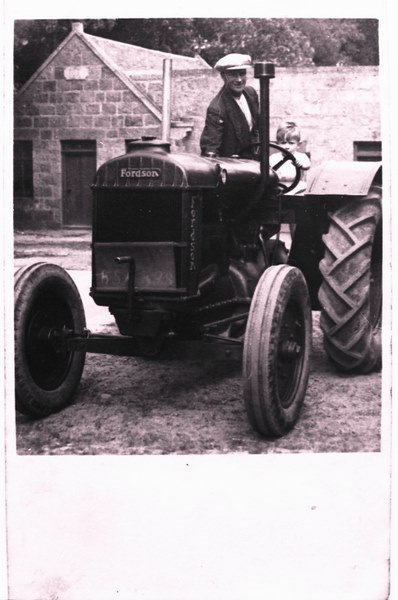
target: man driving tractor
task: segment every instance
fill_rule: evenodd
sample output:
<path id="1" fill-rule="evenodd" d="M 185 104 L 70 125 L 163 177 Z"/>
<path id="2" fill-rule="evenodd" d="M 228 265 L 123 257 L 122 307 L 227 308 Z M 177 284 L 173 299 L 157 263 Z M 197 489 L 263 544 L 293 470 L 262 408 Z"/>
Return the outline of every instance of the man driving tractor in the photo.
<path id="1" fill-rule="evenodd" d="M 233 53 L 225 56 L 216 63 L 214 68 L 220 73 L 224 83 L 223 87 L 210 103 L 207 110 L 205 125 L 200 139 L 201 153 L 206 156 L 222 156 L 227 157 L 234 156 L 242 158 L 253 159 L 257 158 L 259 137 L 258 130 L 259 108 L 259 102 L 256 90 L 250 86 L 246 86 L 247 69 L 252 67 L 250 55 Z"/>

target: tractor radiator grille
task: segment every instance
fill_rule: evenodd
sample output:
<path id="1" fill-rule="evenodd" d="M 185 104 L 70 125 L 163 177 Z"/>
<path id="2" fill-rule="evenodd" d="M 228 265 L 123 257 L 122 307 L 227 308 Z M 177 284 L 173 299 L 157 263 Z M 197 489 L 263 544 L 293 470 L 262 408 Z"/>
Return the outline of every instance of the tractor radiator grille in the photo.
<path id="1" fill-rule="evenodd" d="M 198 235 L 200 208 L 201 204 L 198 197 L 186 191 L 147 190 L 106 190 L 95 190 L 94 199 L 93 245 L 93 291 L 98 293 L 109 292 L 128 292 L 130 276 L 134 281 L 135 293 L 175 293 L 179 294 L 194 293 L 199 252 Z M 121 257 L 132 257 L 134 261 L 133 270 L 125 260 L 119 262 L 115 260 Z"/>
<path id="2" fill-rule="evenodd" d="M 96 193 L 97 197 L 94 210 L 95 218 L 94 224 L 95 232 L 95 240 L 99 242 L 116 242 L 181 241 L 182 235 L 182 193 L 147 190 L 118 190 L 101 190 Z"/>

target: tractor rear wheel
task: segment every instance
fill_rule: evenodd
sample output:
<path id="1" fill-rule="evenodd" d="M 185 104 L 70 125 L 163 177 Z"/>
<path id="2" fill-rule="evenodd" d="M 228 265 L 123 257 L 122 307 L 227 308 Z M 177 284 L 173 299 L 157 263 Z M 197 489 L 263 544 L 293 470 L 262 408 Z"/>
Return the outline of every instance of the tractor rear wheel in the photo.
<path id="1" fill-rule="evenodd" d="M 284 264 L 268 268 L 263 274 L 256 288 L 251 305 L 245 334 L 243 360 L 244 398 L 249 421 L 253 428 L 266 437 L 280 437 L 293 427 L 297 420 L 303 403 L 307 387 L 309 374 L 312 331 L 312 315 L 308 289 L 303 274 L 296 268 Z"/>
<path id="2" fill-rule="evenodd" d="M 320 326 L 324 336 L 324 348 L 330 359 L 340 371 L 356 373 L 365 373 L 381 368 L 381 320 L 382 298 L 382 248 L 381 187 L 373 186 L 365 198 L 358 201 L 350 199 L 330 216 L 329 232 L 323 236 L 325 255 L 320 264 L 320 269 L 323 279 L 318 295 L 321 306 Z"/>
<path id="3" fill-rule="evenodd" d="M 15 275 L 14 291 L 15 295 L 14 323 L 15 331 L 15 386 L 16 410 L 32 417 L 43 417 L 57 411 L 71 403 L 74 392 L 80 380 L 85 360 L 85 350 L 71 351 L 62 342 L 62 337 L 67 330 L 82 334 L 85 327 L 85 319 L 84 310 L 78 290 L 67 272 L 57 265 L 42 263 L 37 263 L 18 270 Z"/>

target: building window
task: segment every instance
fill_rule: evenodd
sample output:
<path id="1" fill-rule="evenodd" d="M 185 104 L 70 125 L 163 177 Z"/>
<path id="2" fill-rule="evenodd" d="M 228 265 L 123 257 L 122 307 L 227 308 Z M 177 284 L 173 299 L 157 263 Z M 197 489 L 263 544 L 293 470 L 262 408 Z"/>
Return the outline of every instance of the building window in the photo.
<path id="1" fill-rule="evenodd" d="M 14 142 L 14 195 L 21 197 L 33 197 L 33 144 L 31 140 L 18 140 Z"/>
<path id="2" fill-rule="evenodd" d="M 382 157 L 382 146 L 380 141 L 372 141 L 368 142 L 354 142 L 354 161 L 381 161 Z"/>

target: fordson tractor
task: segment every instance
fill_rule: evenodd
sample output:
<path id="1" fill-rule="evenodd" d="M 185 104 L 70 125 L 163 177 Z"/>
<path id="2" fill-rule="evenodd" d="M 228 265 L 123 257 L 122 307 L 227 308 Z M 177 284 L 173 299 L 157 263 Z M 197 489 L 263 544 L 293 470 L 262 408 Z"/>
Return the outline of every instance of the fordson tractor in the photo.
<path id="1" fill-rule="evenodd" d="M 131 142 L 125 155 L 109 160 L 98 169 L 93 185 L 92 280 L 90 294 L 97 305 L 108 307 L 118 327 L 119 335 L 94 334 L 87 330 L 83 306 L 77 288 L 67 272 L 55 264 L 39 263 L 18 270 L 15 277 L 15 379 L 17 411 L 36 417 L 47 416 L 71 403 L 83 371 L 86 352 L 154 357 L 176 344 L 202 343 L 226 356 L 240 356 L 242 360 L 244 400 L 250 425 L 264 437 L 275 438 L 284 435 L 296 423 L 305 397 L 309 374 L 312 336 L 312 311 L 319 311 L 326 353 L 336 368 L 346 373 L 366 373 L 381 367 L 382 244 L 381 219 L 381 162 L 327 162 L 311 170 L 305 194 L 299 196 L 287 194 L 300 178 L 300 168 L 296 165 L 296 180 L 288 188 L 279 181 L 278 172 L 282 162 L 296 162 L 293 155 L 269 141 L 269 83 L 275 72 L 273 63 L 259 62 L 254 65 L 254 76 L 259 79 L 261 112 L 259 160 L 201 156 L 170 152 L 170 143 L 162 139 L 145 138 Z M 282 223 L 295 223 L 295 233 L 288 253 L 279 236 Z M 283 153 L 283 161 L 272 170 L 269 165 L 270 146 Z"/>

